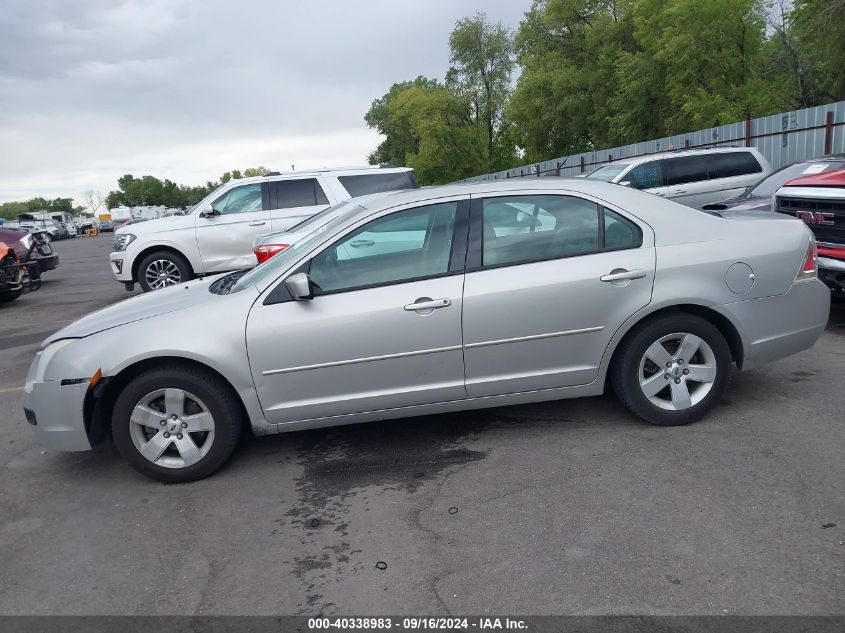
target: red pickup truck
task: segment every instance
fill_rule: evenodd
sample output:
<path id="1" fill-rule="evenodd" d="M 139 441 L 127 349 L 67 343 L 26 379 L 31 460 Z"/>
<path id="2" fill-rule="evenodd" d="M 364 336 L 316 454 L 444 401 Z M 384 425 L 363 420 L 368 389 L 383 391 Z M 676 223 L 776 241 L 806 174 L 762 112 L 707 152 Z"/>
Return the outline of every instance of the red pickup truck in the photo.
<path id="1" fill-rule="evenodd" d="M 845 294 L 845 169 L 815 175 L 806 175 L 789 181 L 777 192 L 775 200 L 775 210 L 797 217 L 807 223 L 815 236 L 818 250 L 818 277 L 837 294 Z"/>

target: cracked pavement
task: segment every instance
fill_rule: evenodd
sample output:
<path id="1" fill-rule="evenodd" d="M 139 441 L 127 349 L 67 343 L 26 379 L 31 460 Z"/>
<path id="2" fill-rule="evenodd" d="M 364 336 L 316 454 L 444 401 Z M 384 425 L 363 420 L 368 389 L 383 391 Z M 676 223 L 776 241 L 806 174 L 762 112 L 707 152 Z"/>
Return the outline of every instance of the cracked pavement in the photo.
<path id="1" fill-rule="evenodd" d="M 661 428 L 641 424 L 609 396 L 325 429 L 247 440 L 224 470 L 204 482 L 169 486 L 148 481 L 125 466 L 110 443 L 88 453 L 58 454 L 42 450 L 22 417 L 20 386 L 39 341 L 66 322 L 127 295 L 111 278 L 106 259 L 111 236 L 55 243 L 61 267 L 46 274 L 43 289 L 0 309 L 0 614 L 708 614 L 845 614 L 845 415 L 845 303 L 834 303 L 829 328 L 814 349 L 752 372 L 736 373 L 725 402 L 704 421 L 687 427 Z"/>

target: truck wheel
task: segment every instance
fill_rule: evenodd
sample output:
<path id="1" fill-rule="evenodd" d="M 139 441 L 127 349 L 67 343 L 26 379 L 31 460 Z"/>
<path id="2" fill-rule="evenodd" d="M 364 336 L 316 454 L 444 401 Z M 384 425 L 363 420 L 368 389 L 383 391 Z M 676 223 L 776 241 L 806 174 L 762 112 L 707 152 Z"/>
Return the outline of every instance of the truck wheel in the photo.
<path id="1" fill-rule="evenodd" d="M 120 453 L 134 469 L 150 478 L 169 483 L 187 482 L 204 478 L 218 470 L 230 457 L 237 445 L 242 429 L 242 410 L 228 384 L 209 370 L 175 365 L 146 370 L 130 381 L 117 398 L 113 411 L 112 424 L 113 439 Z"/>
<path id="2" fill-rule="evenodd" d="M 190 280 L 194 277 L 192 269 L 184 257 L 171 251 L 156 251 L 146 256 L 141 262 L 138 269 L 138 282 L 144 292 L 155 290 L 174 285 Z"/>
<path id="3" fill-rule="evenodd" d="M 713 324 L 697 316 L 682 313 L 661 316 L 637 328 L 624 342 L 611 368 L 610 379 L 618 398 L 631 412 L 649 423 L 664 426 L 685 425 L 701 419 L 719 402 L 729 384 L 732 362 L 730 349 L 724 337 Z"/>

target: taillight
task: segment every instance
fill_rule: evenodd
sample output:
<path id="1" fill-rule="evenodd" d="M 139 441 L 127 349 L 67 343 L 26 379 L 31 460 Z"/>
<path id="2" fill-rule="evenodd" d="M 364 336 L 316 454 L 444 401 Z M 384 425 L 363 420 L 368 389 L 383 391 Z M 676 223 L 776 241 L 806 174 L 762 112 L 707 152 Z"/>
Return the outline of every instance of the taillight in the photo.
<path id="1" fill-rule="evenodd" d="M 809 244 L 801 267 L 796 276 L 795 281 L 801 281 L 816 278 L 817 276 L 817 248 L 815 240 L 811 239 Z"/>
<path id="2" fill-rule="evenodd" d="M 289 244 L 264 244 L 255 248 L 254 252 L 259 264 L 263 263 L 271 258 L 278 253 L 288 248 Z"/>

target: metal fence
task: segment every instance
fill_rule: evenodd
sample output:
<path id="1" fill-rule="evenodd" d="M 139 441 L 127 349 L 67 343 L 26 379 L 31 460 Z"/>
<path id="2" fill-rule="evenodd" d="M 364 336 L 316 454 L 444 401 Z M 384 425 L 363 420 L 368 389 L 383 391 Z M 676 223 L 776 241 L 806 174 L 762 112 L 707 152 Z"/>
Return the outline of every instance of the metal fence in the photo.
<path id="1" fill-rule="evenodd" d="M 494 173 L 477 176 L 464 180 L 470 182 L 511 178 L 583 174 L 605 163 L 676 149 L 710 148 L 724 146 L 753 146 L 760 150 L 775 169 L 793 162 L 827 154 L 845 152 L 845 101 L 834 103 L 740 122 L 604 150 L 576 154 Z"/>

